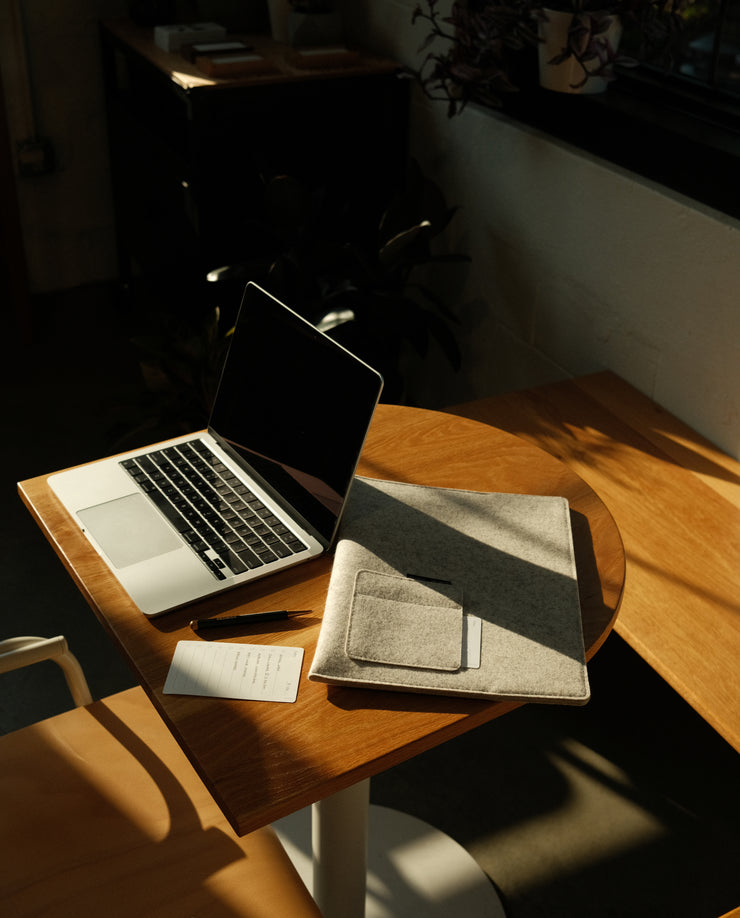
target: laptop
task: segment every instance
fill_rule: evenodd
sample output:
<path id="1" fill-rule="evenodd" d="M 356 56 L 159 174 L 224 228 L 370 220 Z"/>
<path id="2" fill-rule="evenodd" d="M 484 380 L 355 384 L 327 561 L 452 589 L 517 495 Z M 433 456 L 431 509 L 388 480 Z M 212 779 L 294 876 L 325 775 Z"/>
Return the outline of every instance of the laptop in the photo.
<path id="1" fill-rule="evenodd" d="M 48 479 L 52 489 L 142 613 L 155 616 L 325 554 L 332 545 L 370 423 L 382 389 L 381 375 L 253 282 L 246 286 L 206 432 L 197 432 L 55 474 Z"/>

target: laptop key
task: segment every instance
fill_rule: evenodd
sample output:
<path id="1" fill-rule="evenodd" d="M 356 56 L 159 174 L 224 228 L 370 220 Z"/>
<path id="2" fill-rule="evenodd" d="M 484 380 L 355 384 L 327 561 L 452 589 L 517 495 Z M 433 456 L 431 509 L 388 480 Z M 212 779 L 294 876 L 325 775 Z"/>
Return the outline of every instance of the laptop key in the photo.
<path id="1" fill-rule="evenodd" d="M 235 551 L 241 559 L 251 570 L 263 565 L 263 563 L 255 553 L 251 551 L 248 547 L 243 546 L 240 548 L 236 547 Z"/>
<path id="2" fill-rule="evenodd" d="M 270 561 L 276 560 L 276 555 L 272 552 L 268 546 L 262 544 L 261 546 L 257 546 L 253 549 L 263 563 L 266 563 Z"/>
<path id="3" fill-rule="evenodd" d="M 239 481 L 217 457 L 213 456 L 201 441 L 152 452 L 136 460 L 125 460 L 120 463 L 181 534 L 216 577 L 224 580 L 229 571 L 235 574 L 259 567 L 303 550 L 305 546 L 264 504 L 248 487 Z"/>
<path id="4" fill-rule="evenodd" d="M 155 505 L 180 533 L 190 530 L 191 526 L 177 510 L 170 503 L 165 496 L 158 491 L 153 491 L 148 496 Z"/>
<path id="5" fill-rule="evenodd" d="M 200 555 L 202 560 L 218 580 L 225 580 L 226 576 L 223 572 L 223 562 L 220 561 L 210 549 Z"/>
<path id="6" fill-rule="evenodd" d="M 248 569 L 246 565 L 234 551 L 227 551 L 225 558 L 226 563 L 230 570 L 235 574 L 243 573 Z"/>
<path id="7" fill-rule="evenodd" d="M 304 550 L 306 550 L 306 546 L 294 535 L 290 534 L 290 536 L 286 536 L 284 539 L 285 544 L 290 548 L 293 553 L 298 553 Z"/>

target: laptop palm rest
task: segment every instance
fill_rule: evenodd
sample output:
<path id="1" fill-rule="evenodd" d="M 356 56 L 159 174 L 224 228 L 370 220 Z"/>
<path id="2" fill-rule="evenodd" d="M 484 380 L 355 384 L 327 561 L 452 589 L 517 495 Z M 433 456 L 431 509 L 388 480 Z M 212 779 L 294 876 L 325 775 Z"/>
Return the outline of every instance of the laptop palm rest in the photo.
<path id="1" fill-rule="evenodd" d="M 86 529 L 116 568 L 122 568 L 182 547 L 182 542 L 142 494 L 132 494 L 78 511 L 78 515 Z"/>

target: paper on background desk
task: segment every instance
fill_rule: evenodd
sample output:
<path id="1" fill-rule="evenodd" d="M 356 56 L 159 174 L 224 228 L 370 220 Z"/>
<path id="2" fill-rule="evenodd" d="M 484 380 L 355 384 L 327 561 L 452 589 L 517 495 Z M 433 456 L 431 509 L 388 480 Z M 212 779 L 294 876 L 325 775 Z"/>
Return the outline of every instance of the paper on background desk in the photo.
<path id="1" fill-rule="evenodd" d="M 208 643 L 196 641 L 179 641 L 164 686 L 164 693 L 292 703 L 296 700 L 304 652 L 303 648 L 235 643 Z"/>

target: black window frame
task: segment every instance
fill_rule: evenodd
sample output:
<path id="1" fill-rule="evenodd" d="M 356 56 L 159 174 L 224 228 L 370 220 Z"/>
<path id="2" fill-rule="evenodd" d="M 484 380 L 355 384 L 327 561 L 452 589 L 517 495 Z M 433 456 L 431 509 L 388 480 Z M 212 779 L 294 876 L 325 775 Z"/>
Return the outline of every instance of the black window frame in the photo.
<path id="1" fill-rule="evenodd" d="M 563 94 L 540 89 L 532 75 L 536 73 L 536 59 L 524 63 L 519 81 L 520 91 L 505 95 L 502 111 L 512 118 L 736 219 L 740 219 L 740 183 L 737 178 L 740 167 L 740 100 L 651 68 L 622 69 L 603 94 Z"/>

